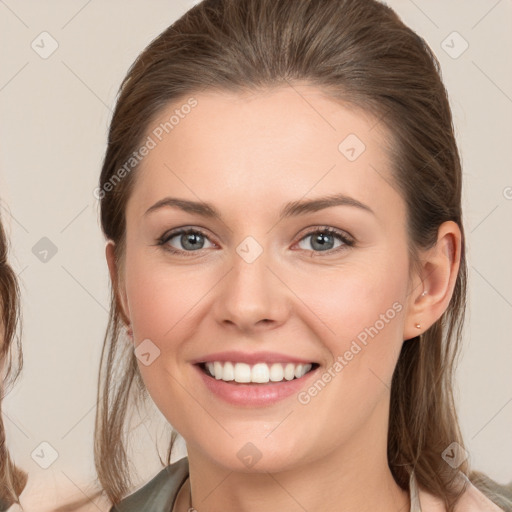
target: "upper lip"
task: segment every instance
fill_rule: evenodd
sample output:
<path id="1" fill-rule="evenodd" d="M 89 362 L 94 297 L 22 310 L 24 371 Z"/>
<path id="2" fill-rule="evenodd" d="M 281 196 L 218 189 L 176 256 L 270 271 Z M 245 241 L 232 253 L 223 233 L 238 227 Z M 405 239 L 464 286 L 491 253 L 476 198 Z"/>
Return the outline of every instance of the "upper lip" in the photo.
<path id="1" fill-rule="evenodd" d="M 313 363 L 314 361 L 280 353 L 272 352 L 259 352 L 249 353 L 237 351 L 224 351 L 206 355 L 192 360 L 192 364 L 196 364 L 208 362 L 239 362 L 248 364 L 267 363 L 287 363 L 304 364 Z"/>

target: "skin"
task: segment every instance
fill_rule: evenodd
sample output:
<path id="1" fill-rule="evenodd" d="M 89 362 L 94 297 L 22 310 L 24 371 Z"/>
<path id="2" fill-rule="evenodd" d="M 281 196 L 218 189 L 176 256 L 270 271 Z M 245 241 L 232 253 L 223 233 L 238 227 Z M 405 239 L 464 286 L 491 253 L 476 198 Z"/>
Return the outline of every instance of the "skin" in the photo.
<path id="1" fill-rule="evenodd" d="M 391 378 L 403 341 L 423 332 L 441 316 L 451 297 L 460 260 L 460 232 L 456 224 L 448 221 L 440 227 L 436 247 L 421 253 L 422 271 L 409 276 L 405 202 L 393 184 L 386 148 L 386 130 L 371 115 L 335 102 L 310 85 L 300 85 L 249 94 L 210 92 L 197 95 L 198 105 L 142 161 L 126 211 L 126 246 L 121 265 L 115 263 L 112 243 L 107 243 L 106 256 L 121 307 L 132 330 L 134 346 L 149 338 L 162 352 L 149 367 L 139 363 L 142 377 L 155 404 L 186 441 L 190 467 L 190 488 L 184 487 L 174 510 L 188 510 L 188 491 L 193 495 L 192 505 L 200 512 L 273 510 L 290 511 L 409 511 L 409 495 L 397 486 L 388 467 L 386 449 Z M 397 300 L 402 308 L 318 395 L 302 406 L 295 395 L 271 406 L 252 408 L 231 406 L 209 393 L 189 361 L 222 350 L 273 351 L 299 356 L 320 363 L 320 376 L 366 327 L 372 326 Z M 352 206 L 337 206 L 277 221 L 284 203 L 334 194 L 345 193 L 370 207 L 374 214 Z M 144 214 L 153 204 L 168 196 L 212 203 L 222 218 L 205 218 L 167 206 Z M 207 237 L 199 240 L 198 250 L 183 246 L 178 235 L 166 244 L 183 252 L 175 255 L 156 243 L 164 233 L 179 227 L 202 228 Z M 343 242 L 333 237 L 324 251 L 313 243 L 315 231 L 327 226 L 349 234 L 357 242 L 336 252 Z M 339 143 L 352 133 L 365 143 L 366 150 L 352 163 L 338 149 Z M 249 265 L 235 249 L 249 235 L 263 248 L 263 253 Z M 253 468 L 244 467 L 236 453 L 250 441 L 263 455 Z M 167 107 L 153 125 L 166 121 L 183 100 Z"/>

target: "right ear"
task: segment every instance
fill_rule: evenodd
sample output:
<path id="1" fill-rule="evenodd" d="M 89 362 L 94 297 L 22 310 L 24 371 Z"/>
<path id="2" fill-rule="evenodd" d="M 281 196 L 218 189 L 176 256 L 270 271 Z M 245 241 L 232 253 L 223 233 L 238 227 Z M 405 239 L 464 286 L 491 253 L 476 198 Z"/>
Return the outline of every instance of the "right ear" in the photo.
<path id="1" fill-rule="evenodd" d="M 106 258 L 116 302 L 117 307 L 126 326 L 130 325 L 128 303 L 125 289 L 123 284 L 123 280 L 119 278 L 119 271 L 115 253 L 115 242 L 108 239 L 105 249 Z"/>

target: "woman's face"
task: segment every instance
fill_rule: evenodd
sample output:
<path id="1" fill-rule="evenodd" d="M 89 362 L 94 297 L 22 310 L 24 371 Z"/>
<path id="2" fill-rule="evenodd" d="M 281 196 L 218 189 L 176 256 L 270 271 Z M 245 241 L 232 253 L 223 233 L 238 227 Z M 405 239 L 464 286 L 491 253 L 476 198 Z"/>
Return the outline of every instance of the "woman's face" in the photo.
<path id="1" fill-rule="evenodd" d="M 368 114 L 341 106 L 322 95 L 318 89 L 304 85 L 251 94 L 209 92 L 168 107 L 148 129 L 145 151 L 126 210 L 127 232 L 120 291 L 125 312 L 131 323 L 140 370 L 149 393 L 166 418 L 186 440 L 189 453 L 206 458 L 230 470 L 248 471 L 256 461 L 255 471 L 276 471 L 352 450 L 370 462 L 386 443 L 391 378 L 404 339 L 414 336 L 407 314 L 410 291 L 405 202 L 394 187 L 381 124 Z M 339 205 L 314 202 L 325 197 L 339 196 Z M 219 379 L 206 374 L 208 365 L 218 372 Z M 193 234 L 178 234 L 184 228 Z"/>

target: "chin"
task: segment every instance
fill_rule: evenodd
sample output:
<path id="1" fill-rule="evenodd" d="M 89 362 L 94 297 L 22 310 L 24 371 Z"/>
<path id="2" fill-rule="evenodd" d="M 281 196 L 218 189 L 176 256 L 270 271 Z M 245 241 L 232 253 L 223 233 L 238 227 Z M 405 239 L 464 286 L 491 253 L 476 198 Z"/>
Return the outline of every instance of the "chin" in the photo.
<path id="1" fill-rule="evenodd" d="M 301 450 L 297 449 L 298 441 L 290 439 L 285 440 L 276 436 L 276 439 L 265 438 L 265 434 L 250 437 L 246 435 L 227 440 L 225 443 L 219 444 L 218 439 L 213 440 L 204 446 L 204 438 L 200 439 L 203 446 L 198 447 L 205 457 L 211 460 L 213 464 L 220 466 L 226 471 L 248 473 L 276 473 L 288 470 L 298 465 L 306 463 L 308 458 L 303 452 L 305 445 L 299 445 Z M 187 448 L 191 444 L 187 442 Z M 215 446 L 214 452 L 211 447 Z"/>

